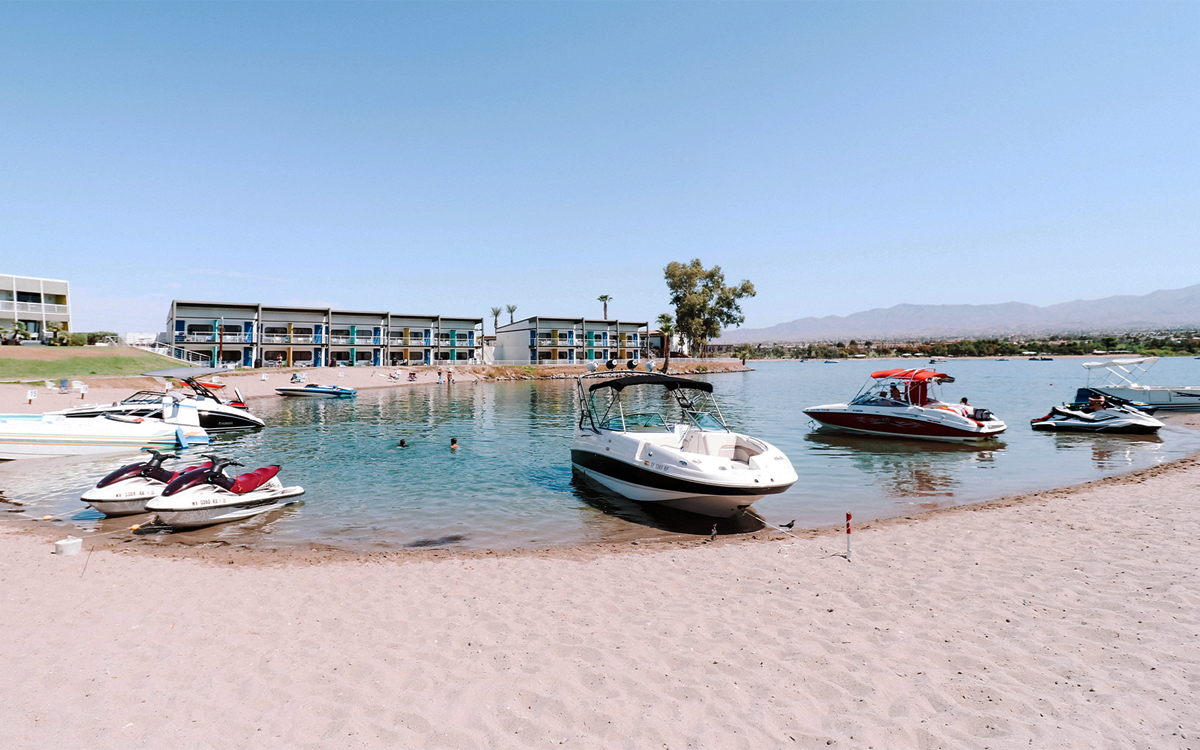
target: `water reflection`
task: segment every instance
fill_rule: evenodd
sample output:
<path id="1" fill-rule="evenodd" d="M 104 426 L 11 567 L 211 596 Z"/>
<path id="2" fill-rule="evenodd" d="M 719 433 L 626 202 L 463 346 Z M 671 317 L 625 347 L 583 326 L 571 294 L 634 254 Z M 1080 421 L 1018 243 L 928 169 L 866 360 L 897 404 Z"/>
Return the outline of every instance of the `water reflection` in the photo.
<path id="1" fill-rule="evenodd" d="M 891 439 L 880 437 L 850 435 L 819 429 L 805 435 L 805 441 L 832 461 L 847 461 L 856 468 L 861 476 L 869 479 L 891 497 L 908 498 L 953 497 L 961 482 L 961 471 L 964 464 L 975 464 L 982 469 L 994 466 L 997 453 L 1005 450 L 1004 442 L 973 444 Z M 927 507 L 937 507 L 936 503 Z"/>
<path id="2" fill-rule="evenodd" d="M 1040 433 L 1053 438 L 1056 451 L 1069 452 L 1090 451 L 1092 459 L 1098 469 L 1107 471 L 1128 468 L 1144 463 L 1146 454 L 1161 450 L 1164 444 L 1163 439 L 1157 435 L 1125 435 L 1115 434 L 1109 435 L 1080 433 L 1076 434 L 1062 433 Z"/>

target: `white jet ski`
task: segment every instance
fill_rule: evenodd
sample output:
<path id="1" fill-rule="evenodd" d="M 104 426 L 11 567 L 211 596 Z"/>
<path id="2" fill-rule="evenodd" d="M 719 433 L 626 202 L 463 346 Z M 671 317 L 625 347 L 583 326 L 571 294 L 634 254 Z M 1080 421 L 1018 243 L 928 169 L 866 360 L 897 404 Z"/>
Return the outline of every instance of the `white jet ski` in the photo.
<path id="1" fill-rule="evenodd" d="M 120 516 L 145 512 L 147 502 L 160 495 L 171 481 L 187 472 L 212 467 L 211 461 L 174 472 L 162 467 L 162 463 L 172 455 L 149 450 L 152 455 L 149 460 L 124 466 L 112 472 L 99 481 L 94 488 L 82 495 L 82 500 L 98 511 L 108 516 Z"/>
<path id="2" fill-rule="evenodd" d="M 233 460 L 209 456 L 213 462 L 211 466 L 190 471 L 172 480 L 158 497 L 147 502 L 145 510 L 156 513 L 159 521 L 175 529 L 195 528 L 248 518 L 295 503 L 305 490 L 300 486 L 284 487 L 276 476 L 281 468 L 277 464 L 233 477 L 224 474 L 227 467 L 243 465 Z"/>
<path id="3" fill-rule="evenodd" d="M 1113 434 L 1155 434 L 1165 423 L 1143 412 L 1129 406 L 1114 404 L 1107 404 L 1103 407 L 1092 411 L 1067 407 L 1053 407 L 1047 416 L 1031 420 L 1031 426 L 1034 430 L 1056 432 L 1079 432 Z"/>

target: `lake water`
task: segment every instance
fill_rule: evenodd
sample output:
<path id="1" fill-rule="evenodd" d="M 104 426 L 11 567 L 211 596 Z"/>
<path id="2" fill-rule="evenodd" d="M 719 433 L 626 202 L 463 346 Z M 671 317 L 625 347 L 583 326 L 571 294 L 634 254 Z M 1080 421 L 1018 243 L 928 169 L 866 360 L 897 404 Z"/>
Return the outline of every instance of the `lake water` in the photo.
<path id="1" fill-rule="evenodd" d="M 270 400 L 253 407 L 269 426 L 257 433 L 220 437 L 213 448 L 252 467 L 282 463 L 281 480 L 306 487 L 305 503 L 245 522 L 144 540 L 158 545 L 217 541 L 261 547 L 295 547 L 316 544 L 352 550 L 383 550 L 410 547 L 532 548 L 709 532 L 713 520 L 630 502 L 573 475 L 568 458 L 576 413 L 573 380 L 407 387 L 364 391 L 354 400 Z M 814 527 L 839 523 L 847 510 L 862 520 L 985 500 L 1016 492 L 1065 486 L 1176 459 L 1200 449 L 1200 433 L 1168 425 L 1156 436 L 1043 435 L 1029 429 L 1028 419 L 1045 414 L 1051 405 L 1070 399 L 1087 378 L 1079 360 L 949 361 L 938 368 L 957 379 L 942 390 L 945 401 L 968 396 L 973 405 L 993 410 L 1009 427 L 996 444 L 979 447 L 837 435 L 818 431 L 802 411 L 806 406 L 847 401 L 874 370 L 898 365 L 890 361 L 755 362 L 755 372 L 708 375 L 730 427 L 770 441 L 787 453 L 801 478 L 788 492 L 760 500 L 754 507 L 766 521 Z M 52 515 L 87 532 L 116 531 L 145 517 L 106 519 L 80 502 L 79 496 L 110 470 L 132 460 L 128 457 L 21 460 L 0 466 L 0 496 L 21 504 L 25 518 Z M 1165 385 L 1200 384 L 1200 360 L 1179 358 L 1159 361 L 1146 380 Z M 733 533 L 757 528 L 753 519 L 721 523 L 720 532 Z M 447 448 L 452 436 L 464 446 L 456 453 Z M 396 447 L 403 437 L 412 447 Z"/>

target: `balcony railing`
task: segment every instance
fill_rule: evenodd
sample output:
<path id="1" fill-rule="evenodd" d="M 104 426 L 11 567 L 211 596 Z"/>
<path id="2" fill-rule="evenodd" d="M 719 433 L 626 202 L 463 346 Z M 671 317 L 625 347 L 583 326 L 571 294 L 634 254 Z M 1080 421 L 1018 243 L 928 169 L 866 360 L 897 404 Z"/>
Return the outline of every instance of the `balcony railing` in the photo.
<path id="1" fill-rule="evenodd" d="M 355 336 L 353 339 L 353 343 L 363 345 L 378 345 L 382 342 L 380 338 L 372 336 Z"/>
<path id="2" fill-rule="evenodd" d="M 349 345 L 352 341 L 351 337 L 345 336 L 331 336 L 329 340 L 331 344 L 338 345 Z"/>
<path id="3" fill-rule="evenodd" d="M 212 333 L 176 333 L 175 340 L 178 343 L 216 343 L 218 339 L 217 335 Z M 253 343 L 253 333 L 225 333 L 220 336 L 221 343 Z"/>
<path id="4" fill-rule="evenodd" d="M 422 337 L 410 337 L 406 338 L 402 336 L 396 336 L 388 338 L 388 344 L 393 347 L 414 346 L 432 346 L 432 339 L 427 340 Z"/>
<path id="5" fill-rule="evenodd" d="M 8 311 L 53 314 L 69 314 L 69 306 L 43 303 L 17 302 L 6 300 L 0 302 L 0 311 Z"/>

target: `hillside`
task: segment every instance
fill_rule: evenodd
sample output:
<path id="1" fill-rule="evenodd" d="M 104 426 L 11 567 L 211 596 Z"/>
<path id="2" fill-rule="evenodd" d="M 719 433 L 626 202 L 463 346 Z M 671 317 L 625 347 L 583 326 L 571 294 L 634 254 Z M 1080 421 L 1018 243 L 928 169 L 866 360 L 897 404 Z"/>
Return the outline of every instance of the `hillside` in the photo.
<path id="1" fill-rule="evenodd" d="M 1200 327 L 1200 284 L 1180 289 L 1156 291 L 1142 296 L 1123 295 L 1094 300 L 1079 300 L 1042 307 L 1016 302 L 987 305 L 925 305 L 903 304 L 887 308 L 878 308 L 845 316 L 808 317 L 765 328 L 728 329 L 723 334 L 719 343 L 823 341 L 854 338 L 878 338 L 889 339 L 1000 336 L 1015 334 L 1088 333 Z"/>

